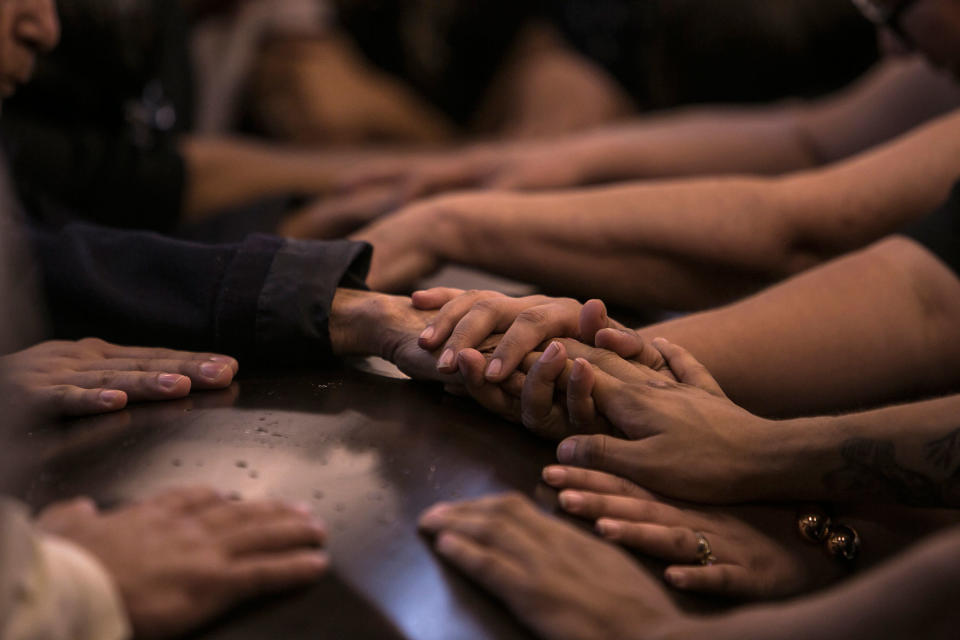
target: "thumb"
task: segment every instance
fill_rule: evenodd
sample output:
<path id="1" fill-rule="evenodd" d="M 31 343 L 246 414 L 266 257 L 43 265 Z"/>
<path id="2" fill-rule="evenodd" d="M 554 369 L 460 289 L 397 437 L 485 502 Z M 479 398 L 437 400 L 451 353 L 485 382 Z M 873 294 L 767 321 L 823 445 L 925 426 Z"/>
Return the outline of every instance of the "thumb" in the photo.
<path id="1" fill-rule="evenodd" d="M 599 435 L 581 435 L 568 438 L 561 442 L 557 450 L 558 461 L 563 464 L 597 470 L 632 479 L 637 477 L 642 462 L 639 451 L 640 443 L 598 434 Z"/>
<path id="2" fill-rule="evenodd" d="M 580 339 L 587 344 L 593 346 L 596 334 L 601 330 L 611 326 L 606 307 L 602 301 L 597 299 L 592 299 L 585 303 L 582 308 L 580 314 L 579 325 Z"/>

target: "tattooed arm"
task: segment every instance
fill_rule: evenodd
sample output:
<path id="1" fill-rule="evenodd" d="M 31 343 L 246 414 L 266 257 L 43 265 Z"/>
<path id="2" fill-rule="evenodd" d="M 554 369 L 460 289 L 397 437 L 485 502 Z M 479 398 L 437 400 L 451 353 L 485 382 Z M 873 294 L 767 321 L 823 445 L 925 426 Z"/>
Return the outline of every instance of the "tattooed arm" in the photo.
<path id="1" fill-rule="evenodd" d="M 815 499 L 852 500 L 873 499 L 926 507 L 960 507 L 960 394 L 938 399 L 849 415 L 782 421 L 777 428 L 777 450 L 775 454 L 791 471 L 780 476 L 778 493 Z"/>

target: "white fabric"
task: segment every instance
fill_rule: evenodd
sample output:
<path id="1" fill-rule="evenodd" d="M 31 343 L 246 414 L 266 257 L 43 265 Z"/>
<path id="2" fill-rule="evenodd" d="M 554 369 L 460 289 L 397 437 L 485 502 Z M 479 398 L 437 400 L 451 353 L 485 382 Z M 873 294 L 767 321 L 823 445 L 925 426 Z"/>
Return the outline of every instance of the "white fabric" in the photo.
<path id="1" fill-rule="evenodd" d="M 96 559 L 84 550 L 67 541 L 35 532 L 23 507 L 9 501 L 0 501 L 0 637 L 4 640 L 125 640 L 131 637 L 132 631 L 123 608 L 121 599 L 110 577 Z"/>

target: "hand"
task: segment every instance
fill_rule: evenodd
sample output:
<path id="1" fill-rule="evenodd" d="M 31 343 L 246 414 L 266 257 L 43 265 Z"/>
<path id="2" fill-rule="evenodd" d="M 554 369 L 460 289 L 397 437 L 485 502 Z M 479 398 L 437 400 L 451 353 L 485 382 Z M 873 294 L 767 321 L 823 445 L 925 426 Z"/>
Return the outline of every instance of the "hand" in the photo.
<path id="1" fill-rule="evenodd" d="M 20 352 L 0 358 L 0 367 L 6 370 L 15 392 L 10 396 L 26 404 L 30 410 L 53 416 L 76 416 L 116 411 L 125 407 L 129 401 L 148 401 L 180 398 L 190 394 L 191 388 L 216 389 L 228 387 L 239 369 L 236 359 L 216 354 L 175 351 L 165 349 L 117 346 L 92 337 L 75 342 L 61 341 L 45 342 Z"/>
<path id="2" fill-rule="evenodd" d="M 463 149 L 421 154 L 415 157 L 393 158 L 369 162 L 362 166 L 341 172 L 340 181 L 344 190 L 353 195 L 361 195 L 371 189 L 390 187 L 401 196 L 401 203 L 453 190 L 470 189 L 521 190 L 551 189 L 575 186 L 584 182 L 579 166 L 567 148 L 551 141 L 543 143 L 491 143 Z"/>
<path id="3" fill-rule="evenodd" d="M 390 292 L 409 290 L 417 281 L 434 273 L 441 265 L 441 253 L 435 237 L 440 228 L 442 211 L 434 200 L 416 204 L 380 219 L 371 225 L 350 236 L 351 240 L 368 242 L 375 248 L 367 281 L 372 290 Z"/>
<path id="4" fill-rule="evenodd" d="M 398 207 L 401 200 L 398 191 L 389 185 L 385 187 L 372 187 L 355 194 L 323 198 L 293 213 L 281 222 L 277 230 L 278 235 L 286 237 L 318 239 L 334 239 L 341 238 L 374 220 L 378 217 Z"/>
<path id="5" fill-rule="evenodd" d="M 678 381 L 671 380 L 656 372 L 637 366 L 610 353 L 565 341 L 566 350 L 578 361 L 567 382 L 567 395 L 583 399 L 578 410 L 581 420 L 589 421 L 592 407 L 630 440 L 601 435 L 574 436 L 560 443 L 557 456 L 561 463 L 593 468 L 629 478 L 646 488 L 674 498 L 710 503 L 724 503 L 762 499 L 776 495 L 778 477 L 787 465 L 779 452 L 776 423 L 754 415 L 732 403 L 706 369 L 685 350 L 660 338 L 653 345 L 660 351 Z"/>
<path id="6" fill-rule="evenodd" d="M 436 535 L 436 550 L 441 556 L 504 602 L 521 620 L 542 637 L 552 639 L 649 638 L 682 620 L 663 587 L 623 552 L 570 525 L 544 514 L 526 499 L 517 495 L 507 495 L 454 504 L 438 504 L 421 516 L 420 525 L 424 530 Z"/>
<path id="7" fill-rule="evenodd" d="M 436 365 L 437 355 L 421 348 L 418 343 L 418 337 L 435 313 L 414 308 L 410 298 L 363 291 L 339 289 L 334 298 L 330 319 L 330 335 L 334 353 L 338 355 L 376 355 L 394 363 L 405 373 L 416 379 L 434 380 L 457 385 L 461 383 L 460 377 L 438 372 Z M 493 335 L 487 343 L 493 344 L 497 338 Z"/>
<path id="8" fill-rule="evenodd" d="M 74 542 L 96 556 L 115 581 L 137 637 L 160 638 L 178 636 L 207 622 L 245 599 L 312 583 L 328 568 L 328 558 L 316 548 L 325 541 L 324 531 L 305 512 L 276 501 L 232 502 L 207 489 L 198 488 L 169 491 L 146 501 L 107 512 L 99 512 L 91 500 L 81 499 L 52 506 L 39 515 L 38 526 L 43 530 Z"/>
<path id="9" fill-rule="evenodd" d="M 656 497 L 628 480 L 604 473 L 572 467 L 552 466 L 543 470 L 544 481 L 560 491 L 560 505 L 569 513 L 595 522 L 598 533 L 606 539 L 672 564 L 666 569 L 665 578 L 670 585 L 679 590 L 746 599 L 768 599 L 790 596 L 822 586 L 824 573 L 835 579 L 841 569 L 822 554 L 819 548 L 803 543 L 796 533 L 794 509 L 772 507 L 743 507 L 735 510 L 672 504 Z M 698 533 L 706 538 L 716 559 L 711 566 L 701 566 L 698 557 Z M 776 524 L 763 530 L 751 522 L 762 520 Z"/>
<path id="10" fill-rule="evenodd" d="M 596 299 L 582 305 L 574 299 L 537 296 L 515 298 L 491 291 L 463 291 L 458 289 L 437 288 L 413 293 L 413 306 L 425 310 L 440 310 L 420 336 L 421 347 L 430 350 L 443 349 L 437 366 L 441 372 L 452 373 L 458 369 L 458 356 L 463 349 L 474 348 L 496 332 L 504 334 L 485 371 L 486 380 L 497 383 L 507 380 L 529 353 L 549 339 L 561 337 L 573 338 L 587 344 L 611 350 L 625 358 L 631 358 L 655 369 L 664 368 L 664 361 L 659 352 L 643 342 L 636 333 L 609 317 L 604 304 Z"/>

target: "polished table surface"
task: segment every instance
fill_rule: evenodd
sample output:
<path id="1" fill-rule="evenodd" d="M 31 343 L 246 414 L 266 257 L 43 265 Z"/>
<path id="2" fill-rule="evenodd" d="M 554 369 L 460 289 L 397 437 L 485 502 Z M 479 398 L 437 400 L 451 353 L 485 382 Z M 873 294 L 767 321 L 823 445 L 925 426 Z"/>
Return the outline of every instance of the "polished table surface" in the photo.
<path id="1" fill-rule="evenodd" d="M 469 400 L 446 395 L 439 386 L 392 377 L 391 366 L 377 359 L 310 371 L 263 372 L 244 375 L 226 392 L 196 393 L 186 400 L 136 406 L 118 414 L 78 421 L 47 445 L 45 471 L 33 480 L 26 495 L 35 506 L 84 493 L 107 505 L 141 497 L 170 486 L 204 484 L 247 498 L 274 497 L 307 503 L 328 526 L 333 570 L 317 587 L 282 597 L 249 604 L 197 635 L 203 638 L 335 638 L 362 637 L 443 640 L 458 638 L 528 638 L 528 633 L 498 603 L 441 562 L 416 527 L 417 514 L 437 501 L 462 499 L 511 490 L 521 491 L 549 506 L 554 492 L 538 482 L 541 468 L 554 460 L 554 446 L 482 411 Z"/>

